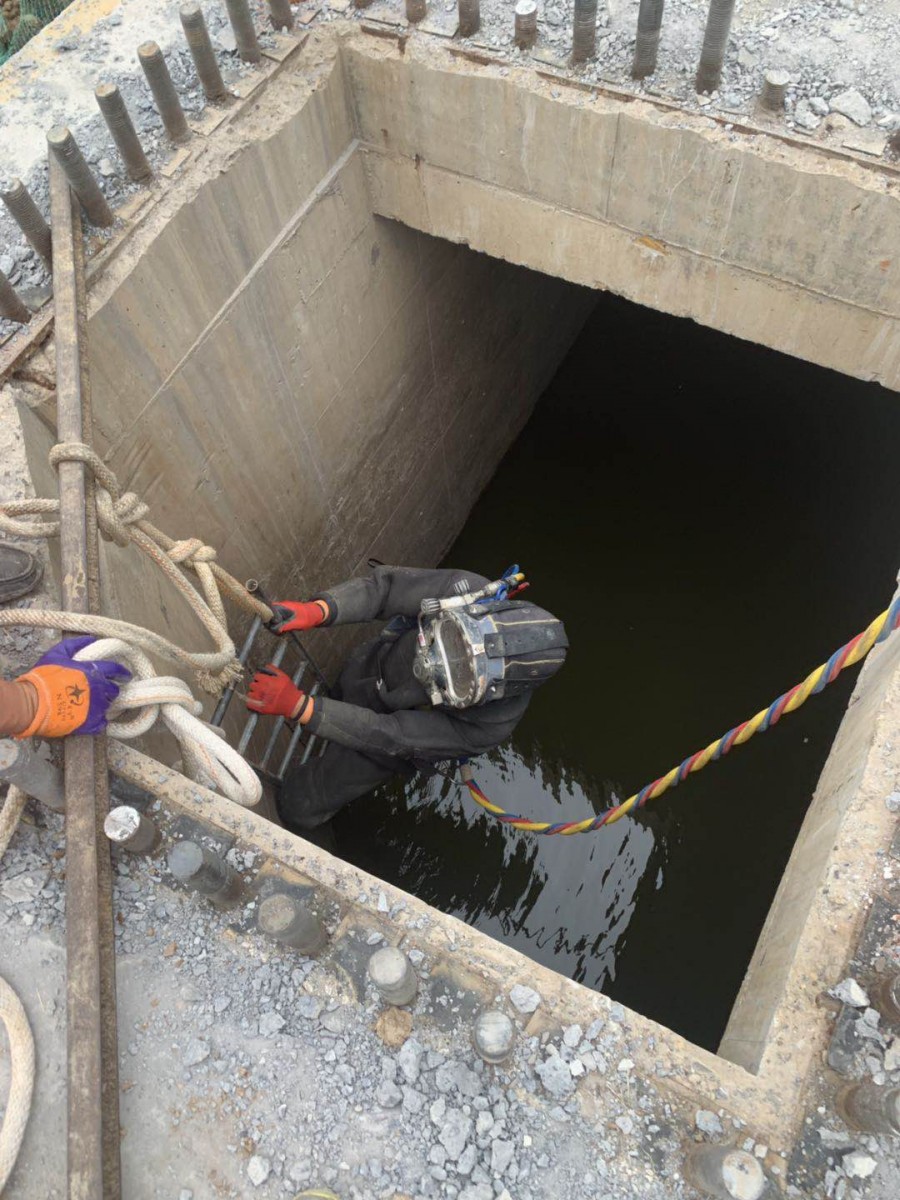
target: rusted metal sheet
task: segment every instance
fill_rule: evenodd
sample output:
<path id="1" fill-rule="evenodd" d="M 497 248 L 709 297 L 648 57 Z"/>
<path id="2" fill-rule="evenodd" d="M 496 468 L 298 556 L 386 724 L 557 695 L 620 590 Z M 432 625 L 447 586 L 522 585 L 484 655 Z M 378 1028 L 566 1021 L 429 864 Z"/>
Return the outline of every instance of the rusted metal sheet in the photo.
<path id="1" fill-rule="evenodd" d="M 101 826 L 108 808 L 108 778 L 105 738 L 73 737 L 65 742 L 68 1123 L 67 1127 L 68 1191 L 69 1200 L 120 1200 L 120 1178 L 114 955 L 110 854 Z M 90 391 L 87 365 L 84 263 L 80 210 L 60 166 L 50 154 L 51 223 L 53 232 L 58 440 L 62 442 L 90 441 Z M 78 612 L 96 611 L 99 603 L 98 542 L 93 482 L 82 463 L 62 462 L 59 467 L 62 608 Z"/>

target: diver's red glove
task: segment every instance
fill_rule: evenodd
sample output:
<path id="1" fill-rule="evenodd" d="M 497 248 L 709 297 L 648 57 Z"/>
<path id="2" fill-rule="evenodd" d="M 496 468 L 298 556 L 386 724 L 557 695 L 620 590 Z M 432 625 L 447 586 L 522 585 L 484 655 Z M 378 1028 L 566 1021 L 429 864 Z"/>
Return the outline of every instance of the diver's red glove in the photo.
<path id="1" fill-rule="evenodd" d="M 269 664 L 254 675 L 251 681 L 246 702 L 247 708 L 258 713 L 283 717 L 290 720 L 298 720 L 304 723 L 312 714 L 313 699 L 295 686 L 288 675 L 273 664 Z"/>
<path id="2" fill-rule="evenodd" d="M 305 631 L 320 626 L 327 620 L 330 611 L 327 603 L 323 599 L 306 602 L 297 602 L 285 601 L 275 602 L 272 606 L 276 619 L 269 627 L 275 634 L 282 634 L 295 630 Z"/>

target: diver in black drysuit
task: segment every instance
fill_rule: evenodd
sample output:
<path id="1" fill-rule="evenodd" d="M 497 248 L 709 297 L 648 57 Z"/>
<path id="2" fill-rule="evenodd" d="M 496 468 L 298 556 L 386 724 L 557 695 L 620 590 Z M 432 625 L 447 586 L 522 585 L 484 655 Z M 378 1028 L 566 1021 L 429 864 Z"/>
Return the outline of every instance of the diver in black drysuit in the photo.
<path id="1" fill-rule="evenodd" d="M 258 672 L 250 686 L 248 708 L 301 721 L 309 732 L 327 741 L 326 750 L 287 772 L 276 806 L 286 827 L 306 832 L 325 822 L 348 803 L 395 776 L 407 778 L 439 762 L 470 757 L 498 746 L 510 736 L 528 705 L 533 688 L 561 665 L 566 643 L 561 624 L 536 606 L 519 601 L 494 602 L 469 610 L 476 616 L 491 609 L 490 628 L 532 617 L 526 624 L 544 634 L 543 647 L 552 642 L 550 668 L 546 649 L 516 655 L 515 661 L 496 657 L 490 694 L 502 693 L 498 699 L 485 698 L 469 708 L 437 703 L 414 672 L 419 642 L 417 619 L 424 600 L 457 597 L 479 590 L 489 582 L 482 576 L 453 569 L 424 569 L 378 566 L 370 576 L 352 579 L 320 593 L 307 602 L 282 602 L 274 606 L 281 619 L 274 632 L 380 620 L 388 622 L 379 635 L 356 648 L 350 655 L 330 696 L 309 697 L 297 690 L 285 674 L 272 666 Z"/>

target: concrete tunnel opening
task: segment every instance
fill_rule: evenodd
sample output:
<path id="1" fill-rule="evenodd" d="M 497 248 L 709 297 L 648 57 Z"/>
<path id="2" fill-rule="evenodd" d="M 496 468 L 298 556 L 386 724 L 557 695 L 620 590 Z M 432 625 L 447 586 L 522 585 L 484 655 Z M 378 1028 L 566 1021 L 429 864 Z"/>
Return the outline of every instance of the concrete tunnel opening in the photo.
<path id="1" fill-rule="evenodd" d="M 197 405 L 199 472 L 194 494 L 219 523 L 226 489 L 215 481 L 215 458 L 239 470 L 240 500 L 220 541 L 253 546 L 244 561 L 278 594 L 299 595 L 365 569 L 369 558 L 413 564 L 444 561 L 494 576 L 514 558 L 527 568 L 541 600 L 568 622 L 575 649 L 563 674 L 539 693 L 512 744 L 478 762 L 478 781 L 503 808 L 549 819 L 572 819 L 604 808 L 760 706 L 876 610 L 891 586 L 895 549 L 888 525 L 874 525 L 861 556 L 858 531 L 897 500 L 887 448 L 898 431 L 889 400 L 878 388 L 699 326 L 376 219 L 352 247 L 352 299 L 327 300 L 323 320 L 340 305 L 356 359 L 310 426 L 302 397 L 276 378 L 295 312 L 277 330 L 260 323 L 239 355 L 245 373 L 263 363 L 276 402 L 265 437 L 250 422 L 241 436 L 220 424 L 216 454 L 209 456 L 210 413 Z M 533 839 L 494 826 L 443 778 L 386 788 L 352 805 L 335 821 L 336 854 L 590 987 L 597 988 L 709 1049 L 716 1049 L 853 684 L 849 675 L 772 736 L 615 829 L 574 839 Z M 328 471 L 334 514 L 295 542 L 270 498 L 293 489 L 310 496 L 310 479 L 279 435 L 285 423 L 326 456 L 332 439 L 353 464 L 311 456 L 319 485 Z M 333 673 L 360 633 L 344 628 L 305 636 Z M 184 448 L 188 409 L 175 402 L 167 415 Z M 258 762 L 271 733 L 263 721 L 246 750 Z M 383 303 L 399 277 L 412 294 Z M 225 349 L 213 369 L 228 373 L 236 362 Z M 326 336 L 314 322 L 304 332 L 311 346 Z M 851 558 L 865 568 L 851 579 L 842 565 Z M 850 406 L 870 416 L 846 428 Z M 229 728 L 235 741 L 243 719 L 232 710 Z M 286 730 L 274 746 L 276 761 L 289 744 Z M 269 642 L 253 652 L 260 664 L 272 654 Z M 137 418 L 157 428 L 152 410 Z"/>
<path id="2" fill-rule="evenodd" d="M 615 803 L 774 698 L 882 606 L 896 575 L 896 537 L 874 514 L 892 511 L 900 498 L 890 447 L 900 435 L 900 417 L 885 390 L 607 295 L 600 295 L 520 434 L 513 439 L 443 560 L 494 577 L 513 559 L 527 567 L 536 599 L 565 619 L 573 647 L 564 672 L 538 692 L 510 743 L 476 761 L 476 776 L 490 798 L 507 810 L 550 821 L 575 820 Z M 577 838 L 537 838 L 499 826 L 443 775 L 386 786 L 347 807 L 334 821 L 334 853 L 568 975 L 715 1051 L 856 680 L 850 672 L 777 730 L 655 802 L 636 819 Z"/>

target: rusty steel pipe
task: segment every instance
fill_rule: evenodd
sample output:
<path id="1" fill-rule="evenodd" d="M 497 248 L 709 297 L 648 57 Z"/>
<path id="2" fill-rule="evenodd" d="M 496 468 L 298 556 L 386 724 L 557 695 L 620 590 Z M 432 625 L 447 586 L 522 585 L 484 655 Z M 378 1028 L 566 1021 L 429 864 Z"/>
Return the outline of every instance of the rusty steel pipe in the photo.
<path id="1" fill-rule="evenodd" d="M 427 0 L 406 0 L 405 7 L 405 12 L 407 20 L 410 24 L 414 24 L 424 20 L 427 14 Z"/>
<path id="2" fill-rule="evenodd" d="M 67 1144 L 68 1197 L 72 1200 L 121 1200 L 121 1184 L 111 860 L 101 827 L 109 802 L 105 735 L 64 740 L 66 864 Z M 60 158 L 50 153 L 51 218 L 54 235 L 54 280 L 58 442 L 91 442 L 90 380 L 84 351 L 86 315 L 83 242 L 80 214 Z M 93 481 L 81 462 L 63 462 L 58 467 L 62 608 L 81 613 L 99 610 L 99 551 Z"/>
<path id="3" fill-rule="evenodd" d="M 53 158 L 62 167 L 68 182 L 80 201 L 91 223 L 101 227 L 108 227 L 114 223 L 114 216 L 98 184 L 69 128 L 64 126 L 55 126 L 47 133 L 47 140 Z"/>
<path id="4" fill-rule="evenodd" d="M 201 7 L 199 3 L 183 4 L 179 10 L 181 22 L 192 58 L 206 98 L 212 102 L 225 98 L 228 94 L 209 35 Z"/>
<path id="5" fill-rule="evenodd" d="M 139 45 L 137 54 L 158 110 L 169 138 L 176 144 L 186 141 L 191 136 L 185 115 L 160 48 L 156 42 L 148 41 Z"/>
<path id="6" fill-rule="evenodd" d="M 243 61 L 254 63 L 259 62 L 262 56 L 249 5 L 247 0 L 225 0 L 226 9 L 235 36 L 238 52 Z"/>
<path id="7" fill-rule="evenodd" d="M 141 181 L 151 177 L 153 173 L 118 87 L 110 83 L 102 83 L 95 90 L 95 98 L 129 176 L 133 181 Z"/>
<path id="8" fill-rule="evenodd" d="M 33 198 L 20 179 L 12 178 L 0 191 L 0 197 L 29 243 L 38 254 L 49 270 L 52 260 L 52 248 L 50 228 Z"/>
<path id="9" fill-rule="evenodd" d="M 27 324 L 31 319 L 31 312 L 20 298 L 18 293 L 5 274 L 0 270 L 0 315 L 7 320 L 21 324 Z"/>

